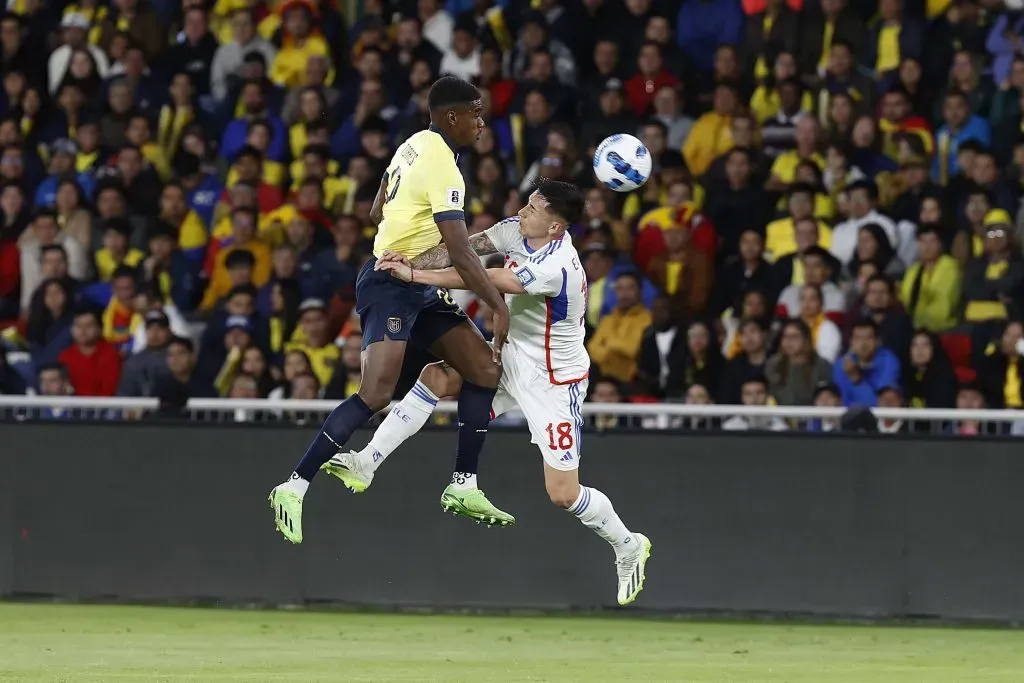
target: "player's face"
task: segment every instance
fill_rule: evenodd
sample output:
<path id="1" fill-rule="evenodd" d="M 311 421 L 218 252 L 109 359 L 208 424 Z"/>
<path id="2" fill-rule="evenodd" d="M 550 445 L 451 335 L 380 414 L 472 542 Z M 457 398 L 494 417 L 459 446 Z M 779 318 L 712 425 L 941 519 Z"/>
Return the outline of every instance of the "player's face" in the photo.
<path id="1" fill-rule="evenodd" d="M 518 213 L 520 220 L 520 232 L 524 237 L 536 239 L 556 235 L 561 226 L 561 222 L 549 212 L 547 201 L 536 191 L 530 197 L 527 204 Z"/>
<path id="2" fill-rule="evenodd" d="M 472 145 L 479 136 L 484 127 L 484 122 L 482 117 L 483 109 L 482 100 L 476 100 L 467 107 L 457 112 L 453 112 L 449 115 L 454 117 L 452 132 L 453 141 L 457 146 L 464 147 Z"/>

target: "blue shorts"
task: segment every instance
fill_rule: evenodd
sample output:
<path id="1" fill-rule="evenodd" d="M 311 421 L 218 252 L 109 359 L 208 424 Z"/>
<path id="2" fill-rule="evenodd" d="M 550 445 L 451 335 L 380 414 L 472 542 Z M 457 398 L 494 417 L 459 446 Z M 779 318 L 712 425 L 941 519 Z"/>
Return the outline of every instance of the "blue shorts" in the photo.
<path id="1" fill-rule="evenodd" d="M 359 272 L 356 284 L 356 308 L 361 320 L 363 349 L 374 343 L 387 339 L 410 342 L 421 349 L 428 349 L 438 339 L 452 329 L 468 321 L 467 316 L 451 298 L 447 291 L 433 286 L 403 282 L 385 271 L 374 271 L 375 257 L 371 257 Z"/>

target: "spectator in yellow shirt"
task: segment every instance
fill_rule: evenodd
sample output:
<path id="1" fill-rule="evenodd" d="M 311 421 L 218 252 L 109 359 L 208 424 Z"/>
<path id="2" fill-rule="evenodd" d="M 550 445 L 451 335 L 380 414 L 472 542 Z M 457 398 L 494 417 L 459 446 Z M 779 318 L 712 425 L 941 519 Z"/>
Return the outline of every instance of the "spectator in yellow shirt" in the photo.
<path id="1" fill-rule="evenodd" d="M 956 327 L 959 318 L 962 283 L 962 275 L 958 261 L 953 257 L 945 253 L 939 226 L 925 223 L 918 227 L 917 242 L 920 261 L 912 265 L 906 274 L 901 287 L 901 300 L 915 328 L 923 328 L 934 333 L 944 332 Z"/>
<path id="2" fill-rule="evenodd" d="M 785 152 L 779 155 L 772 166 L 769 179 L 764 187 L 770 191 L 783 191 L 796 180 L 797 165 L 804 160 L 812 160 L 822 172 L 826 166 L 825 160 L 817 151 L 820 139 L 820 125 L 814 116 L 803 116 L 796 122 L 795 133 L 796 148 Z"/>
<path id="3" fill-rule="evenodd" d="M 330 382 L 341 353 L 337 345 L 329 338 L 326 306 L 321 299 L 306 299 L 299 307 L 299 323 L 301 331 L 301 341 L 292 341 L 285 345 L 286 353 L 297 350 L 305 353 L 321 386 L 325 386 Z"/>
<path id="4" fill-rule="evenodd" d="M 682 153 L 693 177 L 701 176 L 716 158 L 730 149 L 733 145 L 731 130 L 732 117 L 737 113 L 738 97 L 735 87 L 726 83 L 720 83 L 715 89 L 712 110 L 700 117 L 693 126 L 683 146 Z"/>
<path id="5" fill-rule="evenodd" d="M 95 259 L 97 272 L 100 280 L 104 282 L 109 281 L 117 268 L 122 265 L 135 267 L 145 258 L 145 254 L 141 250 L 129 247 L 129 239 L 133 228 L 129 220 L 125 218 L 111 218 L 104 221 L 102 225 L 103 233 L 103 247 L 96 252 Z"/>
<path id="6" fill-rule="evenodd" d="M 162 181 L 168 181 L 171 176 L 171 168 L 170 163 L 162 147 L 153 141 L 149 119 L 144 113 L 135 113 L 129 119 L 125 134 L 128 143 L 138 148 L 144 159 L 156 172 Z"/>
<path id="7" fill-rule="evenodd" d="M 308 0 L 288 0 L 279 8 L 282 19 L 282 45 L 271 66 L 270 79 L 277 85 L 289 88 L 303 85 L 306 65 L 310 58 L 318 55 L 330 58 L 331 54 L 329 47 L 314 23 L 318 16 L 316 6 Z"/>
<path id="8" fill-rule="evenodd" d="M 789 216 L 770 222 L 766 227 L 765 258 L 770 262 L 774 262 L 781 258 L 798 250 L 798 246 L 795 234 L 795 224 L 806 219 L 814 219 L 814 206 L 815 190 L 812 186 L 804 184 L 795 184 L 790 187 L 788 203 Z M 827 249 L 831 246 L 832 229 L 822 221 L 818 221 L 818 246 Z"/>
<path id="9" fill-rule="evenodd" d="M 238 207 L 232 211 L 232 243 L 217 252 L 211 274 L 210 281 L 200 307 L 201 311 L 212 311 L 217 302 L 227 294 L 234 285 L 246 283 L 234 282 L 239 278 L 233 278 L 229 271 L 228 260 L 233 253 L 241 251 L 248 252 L 252 258 L 251 284 L 261 288 L 269 279 L 271 270 L 271 250 L 256 237 L 258 215 L 255 209 L 250 207 Z"/>
<path id="10" fill-rule="evenodd" d="M 600 320 L 596 331 L 588 346 L 591 359 L 599 368 L 602 376 L 608 376 L 622 382 L 632 381 L 636 373 L 643 334 L 652 323 L 652 315 L 641 303 L 641 282 L 639 276 L 631 271 L 618 274 L 614 284 L 617 300 L 615 308 Z"/>

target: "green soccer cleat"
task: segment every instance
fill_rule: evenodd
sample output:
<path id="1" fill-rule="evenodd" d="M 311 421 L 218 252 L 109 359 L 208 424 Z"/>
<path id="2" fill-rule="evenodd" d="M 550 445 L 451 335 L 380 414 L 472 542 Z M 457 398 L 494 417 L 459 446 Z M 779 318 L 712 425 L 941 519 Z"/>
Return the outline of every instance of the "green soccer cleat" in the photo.
<path id="1" fill-rule="evenodd" d="M 489 526 L 512 526 L 515 522 L 515 517 L 495 507 L 480 489 L 459 489 L 450 484 L 442 494 L 440 502 L 442 509 L 474 520 Z"/>
<path id="2" fill-rule="evenodd" d="M 268 498 L 269 504 L 275 515 L 276 528 L 282 533 L 287 540 L 294 544 L 301 544 L 303 539 L 302 530 L 302 512 L 303 498 L 296 493 L 287 489 L 282 484 L 272 490 Z"/>
<path id="3" fill-rule="evenodd" d="M 345 486 L 355 493 L 362 493 L 369 487 L 374 476 L 373 472 L 362 467 L 357 453 L 351 451 L 346 453 L 339 452 L 323 465 L 320 467 L 324 472 L 339 479 Z"/>
<path id="4" fill-rule="evenodd" d="M 643 589 L 645 580 L 645 570 L 646 562 L 650 556 L 652 545 L 649 539 L 643 534 L 635 533 L 631 541 L 636 542 L 636 548 L 632 553 L 616 560 L 616 566 L 618 578 L 618 585 L 617 600 L 619 605 L 626 605 L 632 603 Z"/>

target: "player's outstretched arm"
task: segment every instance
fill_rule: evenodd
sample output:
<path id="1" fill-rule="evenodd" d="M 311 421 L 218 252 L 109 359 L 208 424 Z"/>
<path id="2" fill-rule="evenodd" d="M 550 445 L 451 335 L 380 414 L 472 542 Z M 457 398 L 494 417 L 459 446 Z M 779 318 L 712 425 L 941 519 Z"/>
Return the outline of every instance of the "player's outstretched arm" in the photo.
<path id="1" fill-rule="evenodd" d="M 451 267 L 452 264 L 447 244 L 443 242 L 438 246 L 428 250 L 411 260 L 413 267 L 418 269 L 427 270 Z M 468 237 L 469 245 L 477 256 L 484 256 L 497 253 L 497 249 L 485 232 L 481 232 Z M 387 255 L 381 260 L 387 260 Z"/>
<path id="2" fill-rule="evenodd" d="M 448 289 L 468 289 L 461 276 L 455 269 L 451 268 L 436 270 L 424 270 L 412 269 L 409 265 L 396 262 L 390 262 L 382 265 L 381 269 L 389 271 L 394 276 L 404 281 L 425 284 Z M 500 293 L 512 294 L 520 294 L 526 291 L 518 277 L 510 269 L 502 268 L 492 268 L 485 271 L 488 277 Z"/>

